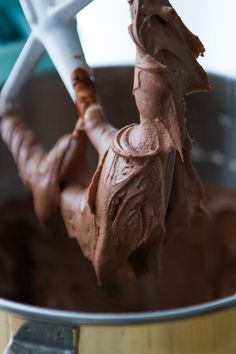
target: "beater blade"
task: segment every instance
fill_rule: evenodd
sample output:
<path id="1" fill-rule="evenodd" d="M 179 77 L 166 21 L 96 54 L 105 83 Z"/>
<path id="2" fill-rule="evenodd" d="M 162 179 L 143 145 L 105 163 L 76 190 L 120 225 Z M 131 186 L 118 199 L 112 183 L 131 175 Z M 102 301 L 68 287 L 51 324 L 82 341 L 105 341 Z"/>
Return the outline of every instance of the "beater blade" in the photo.
<path id="1" fill-rule="evenodd" d="M 89 4 L 93 0 L 60 0 L 52 2 L 51 0 L 20 0 L 21 5 L 25 15 L 31 27 L 31 33 L 1 92 L 0 99 L 0 111 L 8 111 L 14 109 L 16 103 L 23 86 L 31 74 L 34 68 L 46 50 L 51 58 L 71 97 L 74 101 L 75 98 L 71 80 L 72 73 L 78 68 L 89 70 L 88 66 L 85 59 L 83 51 L 77 31 L 76 14 Z"/>

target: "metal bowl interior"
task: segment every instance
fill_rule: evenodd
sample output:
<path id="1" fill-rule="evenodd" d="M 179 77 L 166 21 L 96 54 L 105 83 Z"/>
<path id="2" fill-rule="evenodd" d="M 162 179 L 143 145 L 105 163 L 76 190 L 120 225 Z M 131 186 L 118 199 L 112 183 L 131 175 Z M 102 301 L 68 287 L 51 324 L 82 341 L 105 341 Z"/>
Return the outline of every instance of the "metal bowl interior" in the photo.
<path id="1" fill-rule="evenodd" d="M 209 94 L 201 94 L 188 97 L 187 119 L 192 137 L 194 138 L 193 159 L 200 175 L 206 183 L 233 188 L 236 187 L 236 139 L 234 138 L 236 130 L 235 93 L 235 82 L 231 79 L 210 75 L 213 89 Z M 40 141 L 48 148 L 53 144 L 60 135 L 71 130 L 76 118 L 75 109 L 60 80 L 55 73 L 48 73 L 32 79 L 28 84 L 22 96 L 23 115 L 26 123 L 35 130 Z M 236 295 L 220 300 L 195 306 L 164 311 L 157 311 L 141 313 L 110 314 L 69 312 L 45 309 L 21 304 L 1 299 L 0 304 L 0 309 L 4 311 L 17 314 L 32 319 L 43 320 L 65 324 L 116 325 L 138 324 L 158 322 L 172 321 L 199 316 L 236 307 Z M 132 94 L 132 88 L 133 68 L 128 67 L 95 68 L 95 74 L 97 85 L 107 116 L 115 126 L 120 127 L 139 119 Z M 21 196 L 26 193 L 18 177 L 16 168 L 5 147 L 1 143 L 0 150 L 0 157 L 3 168 L 1 173 L 0 192 L 0 198 L 1 202 L 13 197 Z M 92 164 L 96 163 L 96 156 L 91 152 L 90 160 Z"/>

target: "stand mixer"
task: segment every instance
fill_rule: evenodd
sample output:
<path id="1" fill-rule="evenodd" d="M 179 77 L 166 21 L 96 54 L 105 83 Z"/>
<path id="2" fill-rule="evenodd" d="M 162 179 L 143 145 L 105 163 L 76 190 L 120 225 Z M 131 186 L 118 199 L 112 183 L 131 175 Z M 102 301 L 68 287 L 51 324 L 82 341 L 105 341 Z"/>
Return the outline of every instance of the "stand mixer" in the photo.
<path id="1" fill-rule="evenodd" d="M 45 353 L 49 352 L 62 353 L 85 353 L 89 352 L 94 354 L 107 352 L 122 353 L 152 353 L 160 351 L 166 354 L 189 353 L 211 353 L 217 349 L 219 353 L 227 351 L 234 354 L 235 342 L 234 330 L 235 326 L 235 297 L 218 301 L 193 307 L 176 309 L 168 311 L 156 311 L 133 314 L 127 313 L 117 315 L 113 314 L 55 311 L 20 304 L 0 299 L 0 318 L 1 328 L 6 329 L 6 338 L 0 341 L 3 346 L 2 353 L 24 353 L 28 351 Z M 206 109 L 199 117 L 210 117 L 205 104 L 198 104 L 197 108 Z M 9 104 L 9 108 L 14 110 L 15 98 L 12 97 L 13 104 Z M 122 95 L 114 95 L 113 103 Z M 202 119 L 204 127 L 207 123 Z M 214 102 L 219 102 L 217 97 Z M 117 80 L 113 76 L 113 81 Z M 110 80 L 110 85 L 114 84 Z M 60 103 L 64 103 L 63 98 Z M 80 267 L 79 272 L 83 271 Z M 108 75 L 111 76 L 111 70 Z M 116 119 L 119 120 L 119 114 Z"/>

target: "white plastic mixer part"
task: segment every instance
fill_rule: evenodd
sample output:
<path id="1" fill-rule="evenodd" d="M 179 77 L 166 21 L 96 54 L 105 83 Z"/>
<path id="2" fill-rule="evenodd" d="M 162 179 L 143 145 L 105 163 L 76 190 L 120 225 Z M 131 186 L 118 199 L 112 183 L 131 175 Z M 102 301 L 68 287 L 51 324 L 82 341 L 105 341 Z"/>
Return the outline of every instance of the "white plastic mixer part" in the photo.
<path id="1" fill-rule="evenodd" d="M 69 93 L 73 100 L 75 99 L 71 79 L 71 75 L 77 67 L 88 69 L 77 31 L 77 27 L 75 15 L 93 0 L 67 0 L 55 1 L 52 5 L 52 0 L 20 0 L 21 5 L 27 19 L 31 27 L 32 31 L 29 38 L 26 43 L 1 92 L 0 99 L 0 110 L 10 110 L 12 109 L 23 86 L 29 77 L 34 68 L 44 52 L 46 50 L 51 58 Z"/>

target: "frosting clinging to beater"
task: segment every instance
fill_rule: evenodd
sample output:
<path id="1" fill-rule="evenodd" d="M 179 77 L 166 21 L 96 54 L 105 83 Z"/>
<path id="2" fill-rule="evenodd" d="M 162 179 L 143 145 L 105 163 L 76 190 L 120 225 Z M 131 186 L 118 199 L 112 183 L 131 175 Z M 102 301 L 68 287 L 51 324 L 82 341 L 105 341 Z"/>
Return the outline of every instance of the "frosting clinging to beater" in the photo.
<path id="1" fill-rule="evenodd" d="M 77 99 L 76 104 L 81 117 L 73 133 L 60 139 L 48 155 L 34 142 L 16 117 L 6 116 L 2 119 L 1 133 L 18 163 L 21 175 L 25 183 L 33 192 L 36 212 L 42 221 L 51 220 L 53 216 L 61 215 L 70 236 L 76 238 L 84 255 L 92 262 L 99 282 L 107 282 L 120 268 L 129 269 L 129 274 L 147 272 L 158 273 L 163 245 L 163 241 L 181 226 L 188 223 L 195 209 L 202 207 L 203 193 L 201 183 L 191 163 L 191 143 L 186 126 L 184 97 L 188 94 L 209 89 L 209 84 L 206 74 L 195 59 L 204 52 L 204 48 L 198 38 L 188 30 L 167 0 L 130 0 L 132 22 L 130 32 L 137 49 L 134 84 L 134 93 L 136 104 L 140 114 L 140 123 L 126 126 L 117 132 L 105 119 L 93 84 L 87 72 L 81 69 L 76 70 L 72 78 Z M 86 144 L 89 139 L 99 153 L 99 166 L 92 177 L 86 162 Z"/>

